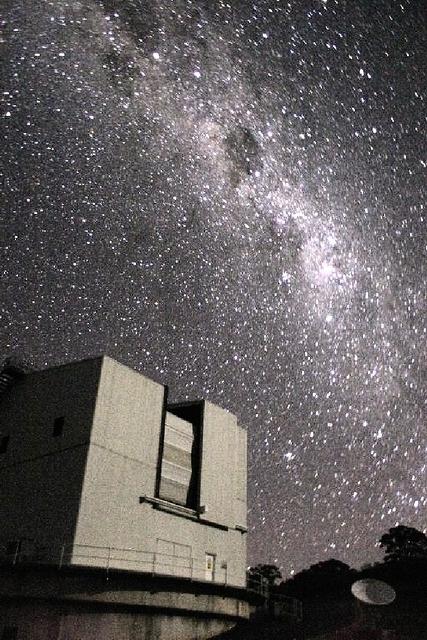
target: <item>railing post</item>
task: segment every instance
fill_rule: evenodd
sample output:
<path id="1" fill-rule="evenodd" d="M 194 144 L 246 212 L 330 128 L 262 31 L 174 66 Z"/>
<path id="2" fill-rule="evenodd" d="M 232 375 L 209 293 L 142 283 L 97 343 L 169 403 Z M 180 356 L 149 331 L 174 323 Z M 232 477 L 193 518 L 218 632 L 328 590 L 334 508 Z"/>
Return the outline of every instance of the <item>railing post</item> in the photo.
<path id="1" fill-rule="evenodd" d="M 108 551 L 107 562 L 106 568 L 107 580 L 109 579 L 109 574 L 111 555 L 111 547 L 108 547 Z"/>
<path id="2" fill-rule="evenodd" d="M 17 543 L 15 549 L 13 561 L 13 565 L 15 565 L 17 562 L 20 548 L 21 542 L 22 541 L 17 541 Z"/>
<path id="3" fill-rule="evenodd" d="M 154 575 L 156 571 L 156 552 L 153 553 L 152 568 L 152 574 Z"/>
<path id="4" fill-rule="evenodd" d="M 65 551 L 65 544 L 62 544 L 61 549 L 59 564 L 59 568 L 62 568 L 63 564 L 64 557 Z"/>

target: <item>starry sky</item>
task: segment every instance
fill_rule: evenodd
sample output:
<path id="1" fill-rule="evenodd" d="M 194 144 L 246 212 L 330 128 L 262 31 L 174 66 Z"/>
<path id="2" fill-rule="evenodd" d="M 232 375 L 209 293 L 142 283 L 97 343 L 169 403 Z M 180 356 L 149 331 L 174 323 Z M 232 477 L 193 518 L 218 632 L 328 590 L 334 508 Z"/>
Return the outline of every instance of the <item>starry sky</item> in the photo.
<path id="1" fill-rule="evenodd" d="M 355 566 L 381 557 L 374 543 L 397 522 L 426 531 L 427 236 L 426 217 L 426 46 L 425 3 L 421 0 L 147 0 L 2 0 L 0 141 L 1 145 L 1 310 L 0 355 L 15 355 L 40 368 L 105 352 L 170 387 L 173 400 L 204 397 L 236 413 L 249 432 L 248 563 L 275 562 L 286 575 L 332 556 Z"/>

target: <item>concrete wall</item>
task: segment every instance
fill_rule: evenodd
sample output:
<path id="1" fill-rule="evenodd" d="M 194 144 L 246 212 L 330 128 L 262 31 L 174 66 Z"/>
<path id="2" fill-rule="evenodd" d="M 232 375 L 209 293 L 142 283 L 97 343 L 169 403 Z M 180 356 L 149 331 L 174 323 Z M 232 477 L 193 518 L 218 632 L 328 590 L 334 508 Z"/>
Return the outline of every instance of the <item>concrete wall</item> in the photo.
<path id="1" fill-rule="evenodd" d="M 23 538 L 35 539 L 38 547 L 50 541 L 72 541 L 80 502 L 81 487 L 86 460 L 101 364 L 101 359 L 94 359 L 26 375 L 0 397 L 0 436 L 11 435 L 6 453 L 0 455 L 0 543 Z M 61 416 L 65 417 L 62 435 L 54 437 L 52 433 L 55 419 Z M 26 545 L 30 551 L 32 545 L 29 541 Z"/>
<path id="2" fill-rule="evenodd" d="M 33 640 L 190 640 L 203 640 L 214 637 L 235 626 L 235 622 L 223 619 L 199 618 L 186 616 L 146 613 L 139 611 L 101 611 L 97 608 L 91 609 L 76 603 L 65 605 L 60 603 L 35 601 L 26 603 L 18 602 L 0 603 L 0 638 L 5 628 L 15 627 L 18 631 L 18 638 L 25 638 Z"/>
<path id="3" fill-rule="evenodd" d="M 2 397 L 0 407 L 2 433 L 11 435 L 8 451 L 0 456 L 0 514 L 2 525 L 1 542 L 23 537 L 35 539 L 45 559 L 49 558 L 46 548 L 51 548 L 52 560 L 59 560 L 62 542 L 74 542 L 72 552 L 63 558 L 66 563 L 147 571 L 160 571 L 204 580 L 210 577 L 205 570 L 206 553 L 215 556 L 214 581 L 243 586 L 245 582 L 246 556 L 246 535 L 235 528 L 246 524 L 246 434 L 237 424 L 235 416 L 211 403 L 205 403 L 200 487 L 203 510 L 178 509 L 169 503 L 156 499 L 156 485 L 165 391 L 163 386 L 107 357 L 103 357 L 31 374 L 26 377 Z M 57 438 L 52 435 L 54 419 L 61 416 L 65 417 L 63 434 Z M 172 559 L 170 568 L 159 556 L 167 554 L 184 555 L 184 559 Z M 150 500 L 141 504 L 140 496 L 146 496 Z"/>
<path id="4" fill-rule="evenodd" d="M 235 505 L 235 523 L 245 528 L 247 527 L 247 431 L 237 425 L 236 436 L 236 447 L 234 451 L 235 456 L 234 463 L 236 472 L 235 475 L 235 487 L 234 491 Z"/>
<path id="5" fill-rule="evenodd" d="M 246 432 L 238 426 L 236 417 L 227 411 L 209 402 L 205 402 L 203 426 L 202 459 L 200 503 L 206 507 L 206 517 L 211 521 L 233 528 L 237 525 L 246 526 Z"/>
<path id="6" fill-rule="evenodd" d="M 75 543 L 83 545 L 138 549 L 152 548 L 153 544 L 149 537 L 152 531 L 143 517 L 139 497 L 145 494 L 154 495 L 156 480 L 164 390 L 163 386 L 105 356 L 103 363 L 92 433 L 91 443 L 83 485 L 82 502 L 76 532 Z"/>
<path id="7" fill-rule="evenodd" d="M 76 532 L 74 562 L 147 571 L 153 570 L 205 580 L 205 553 L 216 555 L 214 580 L 242 586 L 245 584 L 246 555 L 246 536 L 235 529 L 236 524 L 245 524 L 246 501 L 245 494 L 245 433 L 237 427 L 235 416 L 208 403 L 203 433 L 202 504 L 208 503 L 208 511 L 200 517 L 231 528 L 227 530 L 204 523 L 190 510 L 185 514 L 162 509 L 162 505 L 146 502 L 140 505 L 140 496 L 155 498 L 158 458 L 164 395 L 163 387 L 138 373 L 108 358 L 104 358 L 87 465 L 84 479 L 82 500 Z M 171 559 L 172 566 L 168 569 L 166 558 L 160 559 L 160 553 L 169 553 L 168 549 L 183 549 L 182 553 L 188 553 L 183 547 L 190 548 L 188 554 L 192 561 Z M 236 456 L 243 460 L 235 474 Z M 85 548 L 85 544 L 98 549 Z"/>
<path id="8" fill-rule="evenodd" d="M 128 572 L 111 572 L 108 579 L 104 572 L 98 570 L 69 568 L 42 567 L 34 566 L 0 567 L 0 638 L 5 628 L 15 627 L 18 632 L 18 639 L 49 640 L 205 640 L 235 625 L 237 621 L 248 619 L 251 594 L 243 590 L 177 579 L 145 576 Z"/>

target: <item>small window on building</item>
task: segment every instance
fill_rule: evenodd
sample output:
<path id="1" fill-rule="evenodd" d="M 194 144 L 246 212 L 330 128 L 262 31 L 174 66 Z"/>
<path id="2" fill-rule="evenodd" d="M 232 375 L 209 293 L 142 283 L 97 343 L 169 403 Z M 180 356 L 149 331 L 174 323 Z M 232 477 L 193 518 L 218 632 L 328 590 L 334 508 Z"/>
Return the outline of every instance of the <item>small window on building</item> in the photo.
<path id="1" fill-rule="evenodd" d="M 1 638 L 1 640 L 17 640 L 18 638 L 18 628 L 15 626 L 8 626 L 4 628 Z"/>
<path id="2" fill-rule="evenodd" d="M 11 436 L 7 435 L 0 438 L 0 454 L 2 454 L 6 452 L 9 444 L 10 437 Z"/>
<path id="3" fill-rule="evenodd" d="M 54 424 L 52 435 L 56 437 L 62 436 L 65 419 L 64 415 L 55 419 Z"/>

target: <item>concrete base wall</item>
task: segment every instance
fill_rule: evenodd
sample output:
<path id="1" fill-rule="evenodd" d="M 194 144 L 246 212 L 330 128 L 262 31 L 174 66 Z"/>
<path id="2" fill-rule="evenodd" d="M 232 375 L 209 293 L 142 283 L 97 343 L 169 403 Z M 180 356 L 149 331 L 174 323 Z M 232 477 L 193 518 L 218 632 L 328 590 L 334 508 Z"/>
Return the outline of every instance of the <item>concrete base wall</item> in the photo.
<path id="1" fill-rule="evenodd" d="M 99 608 L 93 608 L 77 603 L 66 603 L 35 601 L 16 601 L 0 602 L 0 638 L 6 628 L 17 627 L 17 639 L 30 640 L 206 640 L 232 628 L 236 623 L 232 621 L 204 618 L 185 617 L 178 615 L 167 615 L 159 613 L 136 611 L 106 611 Z"/>
<path id="2" fill-rule="evenodd" d="M 17 630 L 17 640 L 206 640 L 232 628 L 240 621 L 248 618 L 250 602 L 254 597 L 246 590 L 182 579 L 154 576 L 132 572 L 112 571 L 108 575 L 104 572 L 87 568 L 66 568 L 60 569 L 37 565 L 18 566 L 0 566 L 0 639 L 9 627 L 9 637 L 14 637 L 12 631 Z"/>

